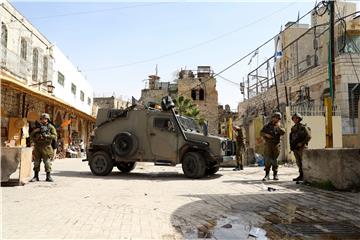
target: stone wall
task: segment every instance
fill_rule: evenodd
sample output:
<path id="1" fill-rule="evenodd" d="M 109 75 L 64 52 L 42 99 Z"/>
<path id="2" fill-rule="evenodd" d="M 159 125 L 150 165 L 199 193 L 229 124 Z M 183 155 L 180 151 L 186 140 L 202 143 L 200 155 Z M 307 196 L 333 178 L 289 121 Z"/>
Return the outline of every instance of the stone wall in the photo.
<path id="1" fill-rule="evenodd" d="M 317 149 L 315 150 L 308 150 L 304 151 L 303 160 L 303 164 L 304 180 L 308 182 L 323 185 L 332 185 L 336 188 L 342 190 L 348 190 L 356 188 L 360 188 L 360 149 Z"/>
<path id="2" fill-rule="evenodd" d="M 93 98 L 93 104 L 97 106 L 97 108 L 105 108 L 118 109 L 122 109 L 126 108 L 129 104 L 129 102 L 127 101 L 122 100 L 121 98 L 117 98 L 113 96 L 109 97 L 99 97 Z M 96 109 L 96 107 L 92 108 L 95 109 Z"/>
<path id="3" fill-rule="evenodd" d="M 155 102 L 160 103 L 162 97 L 170 95 L 168 89 L 142 89 L 141 94 L 141 96 L 140 101 L 146 104 L 149 102 Z"/>
<path id="4" fill-rule="evenodd" d="M 206 78 L 205 79 L 193 78 L 184 78 L 178 80 L 178 95 L 183 96 L 192 100 L 191 93 L 192 88 L 197 90 L 200 89 L 199 83 L 202 81 L 201 87 L 205 93 L 204 100 L 199 100 L 198 94 L 196 100 L 193 100 L 193 103 L 197 105 L 200 111 L 200 115 L 204 117 L 208 121 L 209 129 L 209 133 L 214 135 L 218 135 L 218 125 L 219 121 L 218 108 L 218 93 L 216 89 L 216 79 L 211 77 L 210 79 Z"/>

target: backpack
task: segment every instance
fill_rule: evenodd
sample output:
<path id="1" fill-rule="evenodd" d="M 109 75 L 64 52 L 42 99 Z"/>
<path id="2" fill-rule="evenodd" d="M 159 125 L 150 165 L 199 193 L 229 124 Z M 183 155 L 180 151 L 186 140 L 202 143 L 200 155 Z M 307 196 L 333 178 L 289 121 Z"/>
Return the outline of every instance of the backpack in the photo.
<path id="1" fill-rule="evenodd" d="M 311 128 L 305 124 L 304 126 L 307 133 L 307 135 L 305 139 L 306 144 L 308 144 L 308 143 L 311 139 Z"/>

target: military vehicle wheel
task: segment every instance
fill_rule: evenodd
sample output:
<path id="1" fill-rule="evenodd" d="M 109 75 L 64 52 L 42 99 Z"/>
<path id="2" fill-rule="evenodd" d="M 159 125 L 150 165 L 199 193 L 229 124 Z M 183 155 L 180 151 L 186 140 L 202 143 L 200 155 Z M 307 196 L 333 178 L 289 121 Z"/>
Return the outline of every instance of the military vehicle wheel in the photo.
<path id="1" fill-rule="evenodd" d="M 208 175 L 212 175 L 219 171 L 220 166 L 212 166 L 214 167 L 207 168 L 205 174 Z"/>
<path id="2" fill-rule="evenodd" d="M 131 172 L 136 166 L 136 162 L 118 162 L 120 163 L 116 163 L 117 168 L 122 172 L 126 172 L 124 173 Z"/>
<path id="3" fill-rule="evenodd" d="M 121 157 L 125 157 L 130 156 L 134 154 L 137 148 L 137 141 L 135 137 L 135 136 L 128 132 L 124 132 L 119 134 L 114 138 L 112 145 L 113 152 L 118 156 Z"/>
<path id="4" fill-rule="evenodd" d="M 193 178 L 200 178 L 204 176 L 206 168 L 205 158 L 200 154 L 202 153 L 194 152 L 189 152 L 185 154 L 185 155 L 182 162 L 182 168 L 184 173 L 186 177 Z"/>
<path id="5" fill-rule="evenodd" d="M 94 175 L 103 176 L 109 175 L 113 168 L 113 161 L 107 153 L 102 151 L 98 151 L 92 155 L 91 159 L 89 159 L 89 164 L 91 171 Z"/>

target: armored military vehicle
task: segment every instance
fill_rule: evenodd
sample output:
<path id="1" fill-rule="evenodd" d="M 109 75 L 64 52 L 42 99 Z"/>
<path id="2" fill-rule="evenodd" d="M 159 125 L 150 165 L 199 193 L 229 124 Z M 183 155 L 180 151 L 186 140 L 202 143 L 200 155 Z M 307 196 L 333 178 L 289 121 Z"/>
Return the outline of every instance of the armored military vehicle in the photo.
<path id="1" fill-rule="evenodd" d="M 91 141 L 87 150 L 87 161 L 93 174 L 103 176 L 109 174 L 115 165 L 122 172 L 130 172 L 135 168 L 136 162 L 153 162 L 157 165 L 167 165 L 174 166 L 178 164 L 182 164 L 182 168 L 185 175 L 190 178 L 198 178 L 216 173 L 219 169 L 219 164 L 224 161 L 228 160 L 232 160 L 235 153 L 235 146 L 234 142 L 228 139 L 203 134 L 199 125 L 194 119 L 177 115 L 173 109 L 174 105 L 170 97 L 163 97 L 161 104 L 161 110 L 149 107 L 148 108 L 133 106 L 125 110 L 109 109 L 100 109 L 97 116 L 95 132 L 91 137 Z"/>

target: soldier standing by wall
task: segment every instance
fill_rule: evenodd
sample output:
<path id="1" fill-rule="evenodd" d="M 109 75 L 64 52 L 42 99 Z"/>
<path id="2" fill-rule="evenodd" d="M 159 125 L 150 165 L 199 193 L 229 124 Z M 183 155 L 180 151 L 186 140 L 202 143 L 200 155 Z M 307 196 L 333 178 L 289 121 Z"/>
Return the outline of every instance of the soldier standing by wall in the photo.
<path id="1" fill-rule="evenodd" d="M 242 154 L 245 149 L 245 138 L 243 134 L 243 132 L 241 128 L 237 126 L 234 126 L 236 141 L 236 160 L 237 166 L 232 170 L 236 171 L 243 170 L 243 158 Z"/>
<path id="2" fill-rule="evenodd" d="M 284 135 L 285 129 L 281 127 L 280 121 L 282 117 L 281 112 L 276 112 L 272 114 L 271 120 L 269 123 L 265 124 L 261 131 L 261 135 L 265 141 L 264 152 L 265 166 L 265 170 L 266 174 L 262 181 L 270 180 L 269 173 L 270 173 L 270 169 L 272 166 L 273 174 L 273 180 L 279 180 L 277 174 L 278 170 L 278 166 L 277 159 L 280 152 L 280 136 Z"/>
<path id="3" fill-rule="evenodd" d="M 292 120 L 295 124 L 291 129 L 289 140 L 290 140 L 290 150 L 293 151 L 299 171 L 299 175 L 298 177 L 293 179 L 293 181 L 301 181 L 303 180 L 302 159 L 303 151 L 307 146 L 308 142 L 310 141 L 311 137 L 310 131 L 306 125 L 301 123 L 302 119 L 303 119 L 301 115 L 299 113 L 295 113 L 292 117 Z"/>
<path id="4" fill-rule="evenodd" d="M 53 180 L 50 175 L 51 171 L 51 161 L 53 157 L 54 153 L 51 143 L 52 141 L 57 139 L 57 135 L 55 127 L 49 123 L 51 117 L 46 113 L 42 113 L 40 119 L 40 123 L 32 132 L 30 136 L 31 141 L 35 143 L 34 150 L 34 157 L 35 155 L 34 164 L 34 176 L 30 182 L 39 181 L 39 176 L 38 176 L 40 169 L 41 160 L 44 162 L 46 174 L 46 181 L 53 182 Z"/>

